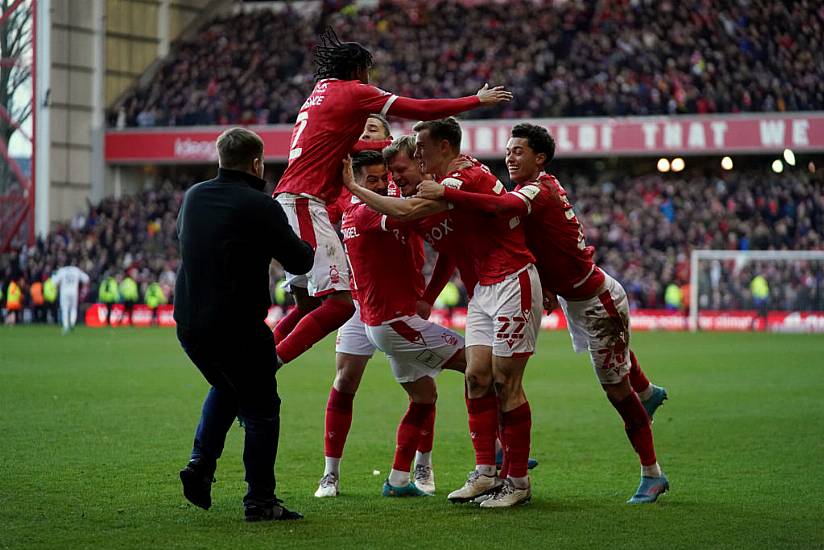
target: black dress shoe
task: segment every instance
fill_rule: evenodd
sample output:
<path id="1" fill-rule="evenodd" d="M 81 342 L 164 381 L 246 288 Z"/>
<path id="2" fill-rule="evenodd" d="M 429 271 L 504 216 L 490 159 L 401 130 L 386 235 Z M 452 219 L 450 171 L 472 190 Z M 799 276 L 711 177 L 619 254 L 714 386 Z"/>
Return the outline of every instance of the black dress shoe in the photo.
<path id="1" fill-rule="evenodd" d="M 249 504 L 245 505 L 245 520 L 248 522 L 270 521 L 291 520 L 298 520 L 304 517 L 301 513 L 289 510 L 283 506 L 281 499 L 276 499 L 275 505 L 265 505 Z"/>
<path id="2" fill-rule="evenodd" d="M 195 505 L 207 510 L 211 507 L 211 484 L 215 481 L 211 475 L 205 475 L 200 469 L 197 462 L 192 461 L 179 473 L 183 488 L 183 493 L 186 499 Z"/>

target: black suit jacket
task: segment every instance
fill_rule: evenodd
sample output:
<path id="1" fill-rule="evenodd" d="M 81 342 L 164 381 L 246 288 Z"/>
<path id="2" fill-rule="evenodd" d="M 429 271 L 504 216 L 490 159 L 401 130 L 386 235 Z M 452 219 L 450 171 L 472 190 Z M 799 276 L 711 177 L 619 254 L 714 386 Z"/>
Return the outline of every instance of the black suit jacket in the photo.
<path id="1" fill-rule="evenodd" d="M 281 206 L 270 196 L 263 192 L 265 181 L 248 173 L 220 168 L 217 178 L 196 184 L 186 192 L 177 220 L 177 233 L 180 243 L 181 263 L 176 282 L 174 306 L 174 317 L 179 327 L 190 334 L 235 329 L 246 330 L 262 323 L 271 304 L 269 289 L 269 265 L 273 258 L 292 274 L 304 274 L 312 268 L 314 252 L 310 245 L 298 237 L 291 228 Z"/>

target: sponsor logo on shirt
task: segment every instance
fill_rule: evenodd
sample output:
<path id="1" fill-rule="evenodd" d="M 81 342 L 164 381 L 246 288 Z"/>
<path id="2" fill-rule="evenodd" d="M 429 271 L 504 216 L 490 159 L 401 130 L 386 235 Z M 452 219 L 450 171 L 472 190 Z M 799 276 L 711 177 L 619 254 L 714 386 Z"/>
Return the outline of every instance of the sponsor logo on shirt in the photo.
<path id="1" fill-rule="evenodd" d="M 442 180 L 441 184 L 447 187 L 455 189 L 460 189 L 463 183 L 460 179 L 453 177 L 448 177 Z"/>
<path id="2" fill-rule="evenodd" d="M 357 230 L 357 227 L 354 226 L 350 227 L 342 227 L 341 232 L 344 240 L 351 239 L 360 236 Z"/>
<path id="3" fill-rule="evenodd" d="M 425 236 L 425 240 L 431 244 L 433 244 L 439 241 L 454 230 L 450 225 L 451 220 L 448 218 L 444 218 L 440 223 L 430 229 Z"/>

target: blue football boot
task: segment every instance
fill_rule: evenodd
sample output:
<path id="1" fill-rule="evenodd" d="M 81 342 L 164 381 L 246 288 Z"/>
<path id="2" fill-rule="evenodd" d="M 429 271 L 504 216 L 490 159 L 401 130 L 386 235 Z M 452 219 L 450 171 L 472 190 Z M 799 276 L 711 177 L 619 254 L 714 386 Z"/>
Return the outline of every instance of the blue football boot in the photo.
<path id="1" fill-rule="evenodd" d="M 649 399 L 642 401 L 642 404 L 646 411 L 652 423 L 653 420 L 653 416 L 657 409 L 662 405 L 664 401 L 668 399 L 668 395 L 665 388 L 656 386 L 653 385 L 653 392 Z"/>
<path id="2" fill-rule="evenodd" d="M 404 486 L 398 487 L 390 485 L 387 478 L 383 486 L 382 496 L 387 497 L 412 497 L 431 496 L 426 493 L 415 486 L 415 484 L 411 482 Z"/>
<path id="3" fill-rule="evenodd" d="M 642 476 L 640 485 L 635 494 L 627 502 L 631 504 L 642 504 L 653 503 L 657 501 L 658 497 L 669 490 L 669 483 L 667 477 L 663 474 L 659 477 Z"/>

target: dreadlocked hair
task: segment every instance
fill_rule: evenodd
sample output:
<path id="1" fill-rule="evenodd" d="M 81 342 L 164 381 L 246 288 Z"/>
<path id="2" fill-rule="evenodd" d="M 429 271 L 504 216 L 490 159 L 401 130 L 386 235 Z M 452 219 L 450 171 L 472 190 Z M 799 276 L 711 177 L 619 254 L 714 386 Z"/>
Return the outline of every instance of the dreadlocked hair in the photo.
<path id="1" fill-rule="evenodd" d="M 359 43 L 353 42 L 341 42 L 332 28 L 328 27 L 319 37 L 319 41 L 315 48 L 313 60 L 315 67 L 314 73 L 316 80 L 328 78 L 335 78 L 343 80 L 353 80 L 358 70 L 372 68 L 373 60 L 371 53 Z"/>

